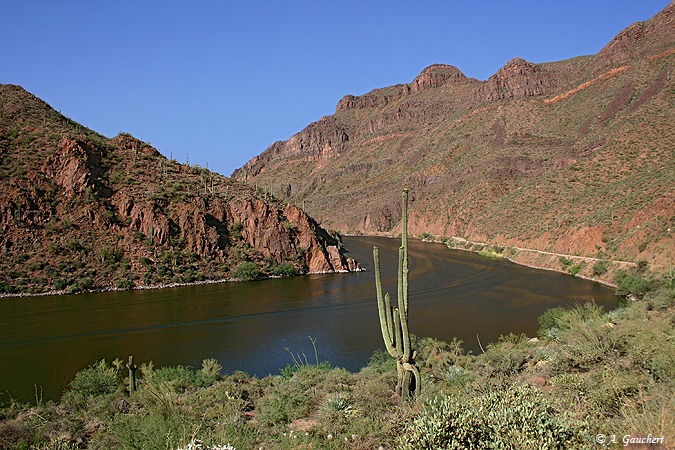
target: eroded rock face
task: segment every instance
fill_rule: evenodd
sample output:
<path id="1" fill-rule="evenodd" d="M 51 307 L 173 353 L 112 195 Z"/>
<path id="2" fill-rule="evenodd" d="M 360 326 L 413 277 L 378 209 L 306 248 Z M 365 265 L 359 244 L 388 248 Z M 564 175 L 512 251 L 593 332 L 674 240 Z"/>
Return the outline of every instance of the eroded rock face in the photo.
<path id="1" fill-rule="evenodd" d="M 4 292 L 43 292 L 63 289 L 70 292 L 87 289 L 141 286 L 228 278 L 238 265 L 253 262 L 263 274 L 337 272 L 360 269 L 357 262 L 344 257 L 339 236 L 327 232 L 299 208 L 283 202 L 256 188 L 241 184 L 197 166 L 183 165 L 162 156 L 155 148 L 127 134 L 108 139 L 70 121 L 18 86 L 0 85 L 0 154 L 14 165 L 4 169 L 0 182 L 0 249 L 4 263 L 0 269 L 0 289 Z M 297 135 L 288 145 L 288 151 L 301 157 L 329 158 L 343 150 L 349 137 L 337 127 L 317 126 Z M 25 272 L 19 281 L 12 274 Z"/>
<path id="2" fill-rule="evenodd" d="M 493 75 L 479 88 L 472 95 L 472 99 L 480 101 L 494 101 L 506 99 L 512 99 L 542 96 L 550 94 L 553 84 L 549 75 L 546 70 L 539 65 L 528 62 L 521 58 L 513 58 L 508 62 Z"/>
<path id="3" fill-rule="evenodd" d="M 458 69 L 453 66 L 442 64 L 434 64 L 424 69 L 411 83 L 411 88 L 412 92 L 417 92 L 428 89 L 439 87 L 443 85 L 447 82 L 461 82 L 467 80 L 466 76 Z"/>
<path id="4" fill-rule="evenodd" d="M 382 107 L 394 101 L 401 99 L 410 94 L 411 90 L 410 86 L 406 84 L 400 84 L 386 89 L 376 89 L 370 92 L 360 96 L 356 96 L 348 94 L 343 97 L 338 103 L 336 107 L 336 111 L 351 109 L 365 109 Z"/>
<path id="5" fill-rule="evenodd" d="M 637 57 L 645 55 L 656 55 L 675 50 L 673 43 L 675 36 L 675 3 L 671 3 L 649 20 L 642 22 L 635 22 L 618 34 L 598 52 L 593 63 L 595 73 L 600 73 L 614 67 L 622 65 Z"/>

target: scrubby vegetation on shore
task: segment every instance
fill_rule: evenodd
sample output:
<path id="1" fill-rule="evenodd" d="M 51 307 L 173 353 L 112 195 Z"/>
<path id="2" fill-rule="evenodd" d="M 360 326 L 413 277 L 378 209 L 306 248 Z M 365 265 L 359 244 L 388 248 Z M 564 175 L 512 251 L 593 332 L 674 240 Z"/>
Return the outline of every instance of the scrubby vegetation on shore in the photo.
<path id="1" fill-rule="evenodd" d="M 222 376 L 217 361 L 205 360 L 200 370 L 182 366 L 156 368 L 149 362 L 138 367 L 136 391 L 130 392 L 128 371 L 121 361 L 99 361 L 77 374 L 60 401 L 25 405 L 9 400 L 0 411 L 0 449 L 148 448 L 153 449 L 211 448 L 215 449 L 376 448 L 428 449 L 447 448 L 597 448 L 596 435 L 617 436 L 617 448 L 622 447 L 622 438 L 627 435 L 664 437 L 665 446 L 675 442 L 675 309 L 675 281 L 672 276 L 647 282 L 649 288 L 635 281 L 636 274 L 625 275 L 623 288 L 640 287 L 642 295 L 622 302 L 617 309 L 607 312 L 592 303 L 550 310 L 541 317 L 538 338 L 510 334 L 487 346 L 483 354 L 466 354 L 459 341 L 447 343 L 427 337 L 415 339 L 416 359 L 425 382 L 421 397 L 414 403 L 404 403 L 394 392 L 396 373 L 393 360 L 383 352 L 376 352 L 368 365 L 355 374 L 323 363 L 312 364 L 296 358 L 277 375 L 259 378 L 240 372 Z"/>

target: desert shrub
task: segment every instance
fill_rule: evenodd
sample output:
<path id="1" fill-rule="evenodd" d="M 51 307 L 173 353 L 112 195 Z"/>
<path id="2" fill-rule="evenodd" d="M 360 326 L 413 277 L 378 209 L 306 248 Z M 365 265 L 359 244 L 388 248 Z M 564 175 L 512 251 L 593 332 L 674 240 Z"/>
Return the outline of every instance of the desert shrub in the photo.
<path id="1" fill-rule="evenodd" d="M 244 261 L 239 264 L 232 270 L 230 274 L 232 278 L 240 280 L 247 281 L 257 280 L 260 276 L 261 273 L 259 267 L 254 263 L 250 261 Z"/>
<path id="2" fill-rule="evenodd" d="M 132 289 L 134 286 L 133 282 L 131 281 L 127 278 L 121 278 L 117 280 L 116 279 L 115 285 L 117 289 L 120 289 L 125 290 Z"/>
<path id="3" fill-rule="evenodd" d="M 297 275 L 297 270 L 291 263 L 285 262 L 277 265 L 273 267 L 270 271 L 271 274 L 277 276 L 292 276 Z"/>
<path id="4" fill-rule="evenodd" d="M 420 414 L 406 423 L 399 439 L 399 447 L 404 450 L 439 449 L 491 448 L 525 449 L 540 448 L 559 449 L 592 447 L 593 443 L 588 441 L 588 425 L 584 422 L 572 419 L 565 411 L 557 411 L 540 392 L 530 386 L 518 384 L 456 399 L 446 396 L 437 397 L 425 403 Z"/>
<path id="5" fill-rule="evenodd" d="M 179 409 L 173 405 L 169 405 L 168 409 L 160 408 L 155 406 L 147 407 L 147 412 L 143 414 L 117 414 L 108 424 L 109 429 L 100 448 L 111 448 L 127 450 L 146 448 L 173 448 L 166 446 L 170 443 L 188 440 L 192 430 L 189 422 Z M 195 432 L 198 425 L 194 425 Z"/>
<path id="6" fill-rule="evenodd" d="M 634 317 L 624 321 L 623 325 L 613 331 L 621 342 L 623 352 L 630 358 L 635 365 L 648 373 L 656 379 L 670 382 L 675 380 L 675 331 L 672 326 L 672 322 L 675 318 L 675 314 L 671 310 L 669 313 L 665 311 L 658 315 L 647 318 L 645 310 L 637 305 L 636 309 L 642 317 Z"/>
<path id="7" fill-rule="evenodd" d="M 558 327 L 558 320 L 565 314 L 566 310 L 562 307 L 555 307 L 549 309 L 542 314 L 538 319 L 540 327 L 538 331 L 538 335 L 543 338 L 548 337 L 554 337 Z"/>
<path id="8" fill-rule="evenodd" d="M 509 375 L 514 373 L 520 369 L 523 364 L 532 358 L 532 347 L 528 342 L 528 337 L 523 334 L 517 335 L 510 333 L 507 335 L 500 336 L 497 342 L 489 344 L 485 353 L 479 356 L 479 360 L 485 361 L 487 365 L 493 374 Z"/>
<path id="9" fill-rule="evenodd" d="M 605 261 L 598 261 L 593 265 L 592 270 L 592 272 L 594 276 L 600 276 L 604 274 L 608 271 L 607 262 Z"/>
<path id="10" fill-rule="evenodd" d="M 575 264 L 568 269 L 568 273 L 573 276 L 575 276 L 579 273 L 581 269 L 581 265 L 579 264 Z"/>
<path id="11" fill-rule="evenodd" d="M 274 377 L 270 379 L 270 385 L 265 389 L 265 393 L 259 400 L 257 407 L 261 422 L 268 425 L 276 425 L 289 422 L 295 419 L 306 416 L 315 402 L 315 397 L 319 395 L 319 391 L 324 383 L 325 378 L 331 371 L 330 366 L 324 362 L 316 365 L 306 364 L 296 365 L 292 375 L 288 378 L 283 377 Z"/>
<path id="12" fill-rule="evenodd" d="M 65 392 L 62 400 L 66 404 L 82 408 L 87 402 L 99 397 L 104 397 L 113 394 L 122 383 L 121 378 L 115 368 L 107 364 L 105 360 L 101 360 L 76 374 L 74 379 L 70 384 L 69 390 Z"/>
<path id="13" fill-rule="evenodd" d="M 578 305 L 567 311 L 557 319 L 558 330 L 554 337 L 559 344 L 560 351 L 557 355 L 555 363 L 556 370 L 565 371 L 571 368 L 580 369 L 588 369 L 604 359 L 616 353 L 619 343 L 610 326 L 608 327 L 609 319 L 604 313 L 603 308 L 594 303 L 590 302 L 582 305 Z"/>
<path id="14" fill-rule="evenodd" d="M 199 372 L 199 377 L 207 384 L 211 384 L 216 381 L 220 378 L 220 373 L 222 369 L 222 365 L 219 364 L 217 360 L 213 358 L 209 358 L 202 361 L 202 367 Z"/>
<path id="15" fill-rule="evenodd" d="M 99 256 L 102 262 L 106 266 L 111 266 L 121 261 L 124 254 L 123 250 L 118 247 L 112 247 L 107 245 L 103 245 L 99 251 Z"/>
<path id="16" fill-rule="evenodd" d="M 230 233 L 233 238 L 237 240 L 238 240 L 242 239 L 242 235 L 243 225 L 241 222 L 235 222 L 231 225 L 230 229 Z"/>
<path id="17" fill-rule="evenodd" d="M 297 388 L 295 384 L 288 381 L 281 377 L 273 380 L 271 386 L 267 389 L 266 394 L 259 401 L 257 407 L 259 414 L 260 421 L 264 424 L 269 425 L 276 425 L 289 422 L 295 419 L 305 416 L 309 411 L 311 399 L 303 390 Z"/>
<path id="18" fill-rule="evenodd" d="M 616 286 L 615 294 L 623 296 L 628 295 L 642 296 L 651 290 L 653 287 L 650 281 L 640 276 L 631 274 L 624 270 L 619 270 L 614 279 Z"/>
<path id="19" fill-rule="evenodd" d="M 182 393 L 183 392 L 190 387 L 200 386 L 204 384 L 198 373 L 188 366 L 177 365 L 179 366 L 162 367 L 154 370 L 151 380 L 157 386 L 164 386 L 168 387 L 174 392 Z"/>
<path id="20" fill-rule="evenodd" d="M 645 295 L 645 300 L 651 308 L 658 310 L 663 310 L 674 305 L 675 303 L 675 288 L 669 287 L 668 285 L 664 285 L 657 290 L 650 292 Z"/>

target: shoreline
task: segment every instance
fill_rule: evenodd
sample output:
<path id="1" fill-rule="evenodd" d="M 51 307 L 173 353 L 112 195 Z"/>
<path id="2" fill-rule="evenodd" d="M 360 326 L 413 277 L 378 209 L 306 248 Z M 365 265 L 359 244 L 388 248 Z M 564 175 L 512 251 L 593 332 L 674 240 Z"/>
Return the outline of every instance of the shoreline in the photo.
<path id="1" fill-rule="evenodd" d="M 243 281 L 230 278 L 222 278 L 224 279 L 206 280 L 182 283 L 176 282 L 153 285 L 147 285 L 135 286 L 130 289 L 122 289 L 113 287 L 88 290 L 69 294 L 64 290 L 59 290 L 37 293 L 0 293 L 0 299 L 55 296 L 62 295 L 76 295 L 87 293 L 141 290 L 149 290 L 224 283 Z M 610 287 L 617 287 L 612 281 L 580 274 L 572 275 L 567 271 L 544 265 L 538 265 L 522 261 L 500 254 L 495 254 L 494 259 L 502 259 L 522 266 L 540 270 L 550 271 L 568 275 L 594 282 Z M 450 245 L 452 241 L 459 243 L 489 247 L 497 245 L 483 242 L 475 242 L 459 237 L 432 236 L 428 238 L 408 237 L 424 242 L 445 244 L 449 250 L 457 250 L 480 254 L 481 250 L 477 250 Z M 520 252 L 555 257 L 562 257 L 572 259 L 579 259 L 586 262 L 595 261 L 601 261 L 626 266 L 636 266 L 636 263 L 627 261 L 607 260 L 599 258 L 557 253 L 534 249 L 511 246 L 502 246 Z M 341 236 L 356 237 L 379 237 L 396 238 L 396 236 L 385 233 L 378 234 L 352 233 L 345 233 Z M 333 271 L 329 272 L 310 272 L 296 276 L 337 273 L 349 273 L 349 271 Z M 281 276 L 267 276 L 257 281 L 281 278 Z M 361 272 L 366 270 L 362 268 L 353 272 Z"/>
<path id="2" fill-rule="evenodd" d="M 637 266 L 636 262 L 613 260 L 585 256 L 564 254 L 535 249 L 505 245 L 500 247 L 508 248 L 520 252 L 536 255 L 546 256 L 559 258 L 560 257 L 587 262 L 600 262 L 602 261 L 620 266 Z M 540 270 L 544 270 L 564 274 L 594 282 L 610 287 L 615 288 L 616 284 L 609 280 L 585 275 L 580 273 L 573 275 L 564 269 L 520 261 L 512 257 L 505 256 L 503 253 L 496 254 L 493 259 L 502 259 L 522 266 Z M 443 244 L 450 250 L 457 250 L 479 254 L 485 249 L 479 250 L 461 247 L 457 245 L 453 246 L 452 241 L 459 243 L 489 247 L 493 247 L 499 245 L 490 243 L 470 241 L 464 238 L 452 236 L 432 236 L 426 238 L 408 237 L 424 242 Z M 343 236 L 357 237 L 364 236 L 396 238 L 397 236 L 385 233 L 379 234 L 343 234 Z M 489 258 L 489 256 L 483 256 Z"/>
<path id="3" fill-rule="evenodd" d="M 231 283 L 246 281 L 264 281 L 270 279 L 279 279 L 284 277 L 280 275 L 273 275 L 259 278 L 258 280 L 240 280 L 231 278 L 227 278 L 211 280 L 205 280 L 181 283 L 177 282 L 154 285 L 147 285 L 135 286 L 130 289 L 124 289 L 112 287 L 86 290 L 74 293 L 68 293 L 64 290 L 60 290 L 37 293 L 0 293 L 0 299 L 15 298 L 41 297 L 65 295 L 78 295 L 88 293 L 96 293 L 120 291 L 147 290 L 163 289 L 172 288 L 212 284 Z M 361 267 L 360 269 L 352 271 L 345 270 L 333 271 L 310 272 L 293 276 L 301 276 L 321 274 L 341 273 L 362 272 L 367 270 Z"/>

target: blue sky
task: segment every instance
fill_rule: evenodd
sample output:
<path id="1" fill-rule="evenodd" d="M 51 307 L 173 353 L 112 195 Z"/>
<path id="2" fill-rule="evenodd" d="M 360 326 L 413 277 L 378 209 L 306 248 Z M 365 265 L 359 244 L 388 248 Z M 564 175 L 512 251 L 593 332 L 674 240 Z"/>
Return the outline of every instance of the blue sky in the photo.
<path id="1" fill-rule="evenodd" d="M 164 155 L 204 166 L 227 175 L 277 140 L 285 140 L 318 118 L 333 113 L 337 101 L 346 94 L 360 95 L 372 89 L 411 81 L 424 67 L 437 62 L 456 66 L 467 76 L 485 80 L 514 56 L 534 62 L 555 61 L 598 52 L 614 35 L 633 22 L 648 19 L 668 4 L 668 0 L 464 1 L 270 1 L 114 1 L 0 0 L 0 83 L 19 84 L 67 116 L 109 137 L 123 130 L 155 145 Z"/>

